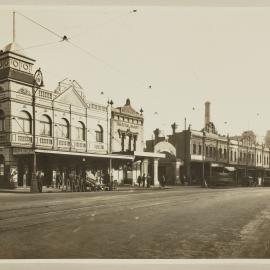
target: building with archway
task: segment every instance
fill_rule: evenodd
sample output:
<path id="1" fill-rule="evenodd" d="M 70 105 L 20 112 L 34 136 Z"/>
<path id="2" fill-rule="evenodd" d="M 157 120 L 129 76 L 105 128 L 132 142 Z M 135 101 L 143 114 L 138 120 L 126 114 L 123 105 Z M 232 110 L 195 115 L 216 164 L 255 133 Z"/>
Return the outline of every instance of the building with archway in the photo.
<path id="1" fill-rule="evenodd" d="M 172 124 L 172 133 L 165 137 L 160 135 L 161 133 L 158 127 L 154 132 L 154 139 L 146 141 L 147 151 L 157 151 L 166 153 L 166 159 L 160 161 L 160 168 L 170 179 L 174 179 L 172 172 L 177 171 L 177 161 L 180 165 L 180 181 L 174 183 L 187 181 L 189 184 L 198 185 L 206 185 L 221 182 L 227 179 L 221 179 L 228 171 L 231 174 L 230 183 L 236 185 L 246 183 L 246 179 L 257 179 L 259 184 L 263 184 L 266 178 L 269 183 L 270 175 L 270 149 L 264 145 L 257 143 L 255 135 L 253 131 L 246 131 L 240 136 L 225 136 L 218 133 L 213 122 L 210 121 L 210 102 L 205 102 L 205 120 L 204 127 L 200 130 L 194 130 L 189 128 L 178 132 L 176 123 Z"/>

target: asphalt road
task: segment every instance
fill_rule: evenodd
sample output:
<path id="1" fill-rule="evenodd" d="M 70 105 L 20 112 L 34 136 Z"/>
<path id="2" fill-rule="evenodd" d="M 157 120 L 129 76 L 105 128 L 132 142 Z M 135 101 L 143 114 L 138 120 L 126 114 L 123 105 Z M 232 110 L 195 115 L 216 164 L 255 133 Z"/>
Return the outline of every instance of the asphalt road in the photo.
<path id="1" fill-rule="evenodd" d="M 217 258 L 270 258 L 270 188 L 205 189 L 192 187 L 184 187 L 174 189 L 133 192 L 52 193 L 38 194 L 0 193 L 0 258 L 10 259 L 21 258 L 94 258 L 143 259 Z"/>

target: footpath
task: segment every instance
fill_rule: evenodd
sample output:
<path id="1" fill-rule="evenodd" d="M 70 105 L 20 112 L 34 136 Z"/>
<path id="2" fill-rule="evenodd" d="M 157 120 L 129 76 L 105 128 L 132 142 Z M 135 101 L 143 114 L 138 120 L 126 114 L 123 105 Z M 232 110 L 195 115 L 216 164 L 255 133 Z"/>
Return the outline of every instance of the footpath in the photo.
<path id="1" fill-rule="evenodd" d="M 173 189 L 181 187 L 183 188 L 186 186 L 174 186 L 156 187 L 152 186 L 149 188 L 145 187 L 129 186 L 118 186 L 116 189 L 108 191 L 103 190 L 97 191 L 84 191 L 87 192 L 113 192 L 128 191 L 132 192 L 133 191 L 139 191 L 160 190 Z M 30 187 L 23 188 L 21 187 L 17 187 L 19 188 L 11 189 L 4 189 L 0 188 L 0 193 L 30 193 Z M 59 189 L 51 187 L 43 187 L 42 189 L 42 193 L 77 193 L 79 192 L 71 191 L 64 191 L 61 189 Z"/>

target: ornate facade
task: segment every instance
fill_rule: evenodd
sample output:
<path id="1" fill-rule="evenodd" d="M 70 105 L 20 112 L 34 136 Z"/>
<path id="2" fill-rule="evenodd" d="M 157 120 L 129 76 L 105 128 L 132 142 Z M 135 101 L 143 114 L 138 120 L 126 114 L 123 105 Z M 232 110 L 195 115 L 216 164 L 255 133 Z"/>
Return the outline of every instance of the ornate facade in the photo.
<path id="1" fill-rule="evenodd" d="M 103 105 L 87 100 L 83 88 L 74 80 L 65 79 L 59 83 L 55 90 L 48 90 L 44 86 L 36 87 L 33 69 L 35 61 L 21 53 L 19 46 L 15 43 L 10 43 L 0 54 L 0 185 L 6 187 L 30 186 L 33 176 L 33 168 L 43 171 L 45 176 L 44 185 L 51 186 L 58 171 L 66 177 L 71 171 L 78 174 L 90 169 L 93 173 L 109 173 L 114 181 L 125 182 L 128 178 L 130 183 L 136 182 L 133 163 L 136 158 L 134 152 L 138 150 L 143 152 L 144 148 L 143 133 L 143 117 L 141 113 L 137 113 L 130 105 L 129 100 L 124 107 L 114 108 L 110 105 Z M 141 167 L 135 171 L 137 175 L 142 173 Z M 131 168 L 131 174 L 127 173 L 127 168 Z M 36 164 L 32 157 L 36 156 Z"/>

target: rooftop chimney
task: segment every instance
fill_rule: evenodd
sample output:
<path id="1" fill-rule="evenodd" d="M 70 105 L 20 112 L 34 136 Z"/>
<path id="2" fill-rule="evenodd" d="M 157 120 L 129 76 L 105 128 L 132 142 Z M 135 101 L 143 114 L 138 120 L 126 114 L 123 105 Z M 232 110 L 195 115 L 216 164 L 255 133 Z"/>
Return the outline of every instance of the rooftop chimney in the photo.
<path id="1" fill-rule="evenodd" d="M 210 122 L 210 104 L 212 104 L 208 101 L 206 102 L 205 103 L 205 128 Z"/>

